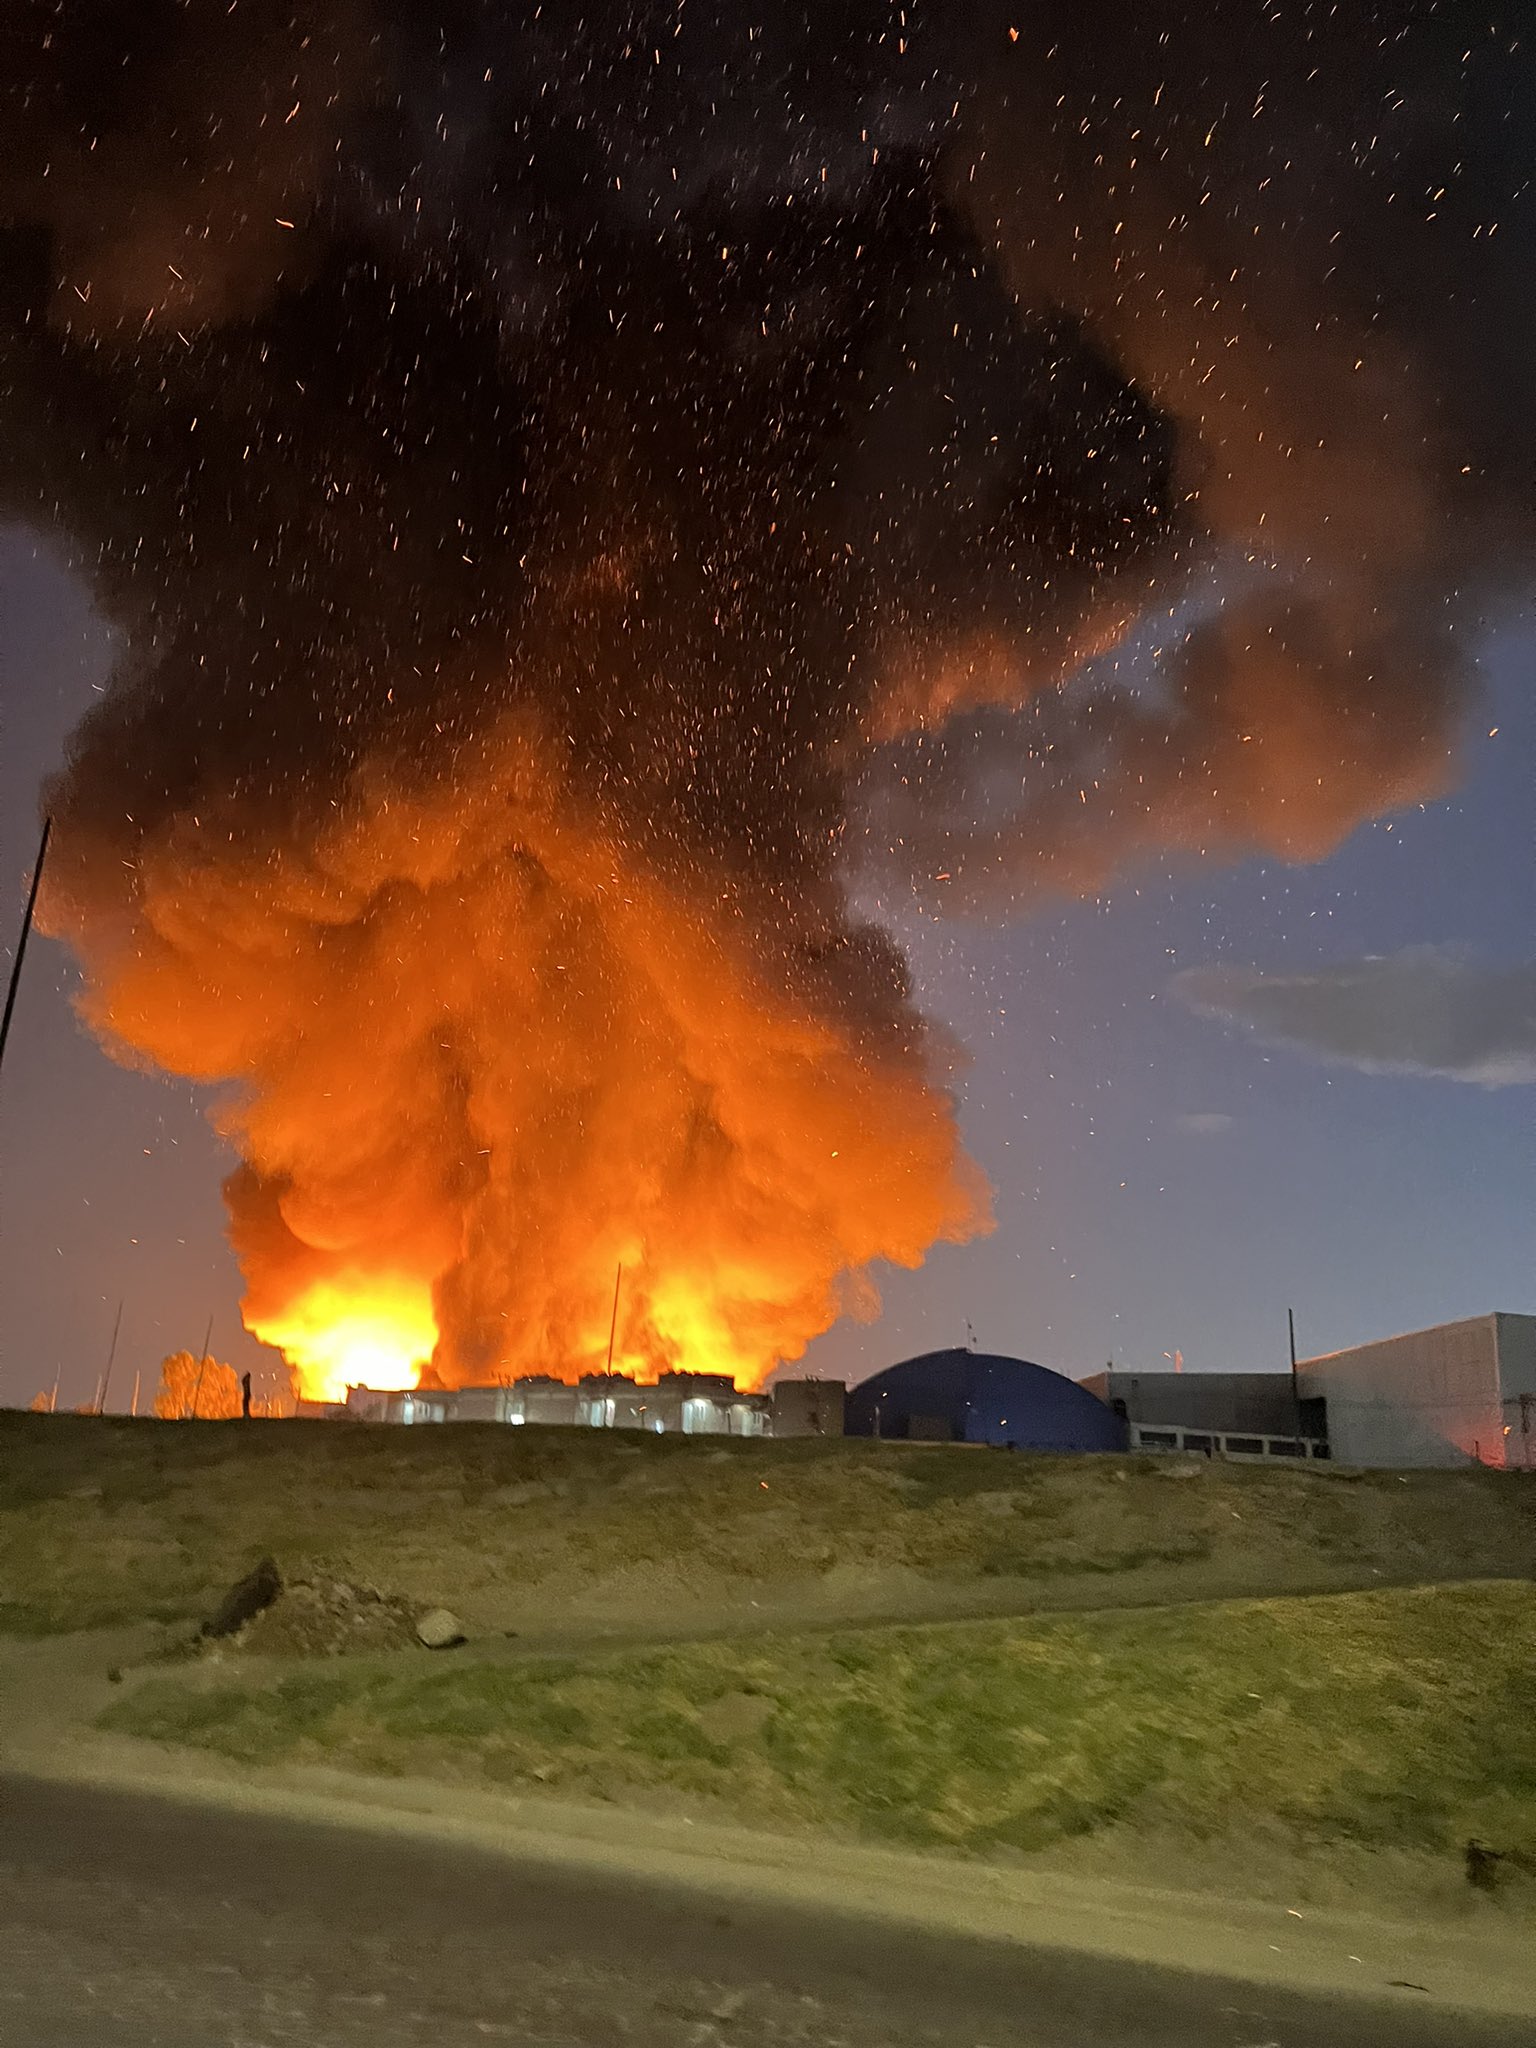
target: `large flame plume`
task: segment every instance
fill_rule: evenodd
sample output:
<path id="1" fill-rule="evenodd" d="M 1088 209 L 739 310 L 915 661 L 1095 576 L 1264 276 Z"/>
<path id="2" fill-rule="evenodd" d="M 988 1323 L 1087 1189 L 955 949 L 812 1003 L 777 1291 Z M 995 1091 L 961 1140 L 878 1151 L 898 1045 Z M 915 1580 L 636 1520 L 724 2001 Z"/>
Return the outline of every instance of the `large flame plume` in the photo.
<path id="1" fill-rule="evenodd" d="M 1099 890 L 1128 867 L 1213 854 L 1315 859 L 1366 818 L 1446 785 L 1475 629 L 1523 584 L 1529 561 L 1532 74 L 1513 32 L 1461 1 L 1290 19 L 1238 0 L 947 8 L 673 6 L 468 9 L 427 0 L 306 0 L 277 12 L 207 0 L 80 1 L 21 36 L 7 79 L 0 396 L 10 507 L 62 532 L 125 639 L 121 669 L 50 797 L 59 825 L 44 914 L 85 964 L 84 1013 L 112 1051 L 221 1086 L 218 1123 L 241 1161 L 226 1189 L 251 1328 L 291 1359 L 308 1391 L 598 1368 L 727 1370 L 751 1384 L 874 1294 L 870 1270 L 985 1229 L 988 1199 L 956 1136 L 953 1050 L 918 1014 L 893 942 L 849 908 L 854 885 L 932 906 L 1013 905 L 1044 889 Z"/>
<path id="2" fill-rule="evenodd" d="M 233 1235 L 249 1279 L 246 1322 L 298 1366 L 307 1395 L 337 1400 L 349 1383 L 408 1387 L 429 1361 L 447 1382 L 602 1368 L 612 1336 L 616 1369 L 727 1371 L 751 1386 L 861 1298 L 857 1276 L 877 1257 L 915 1265 L 936 1238 L 963 1238 L 985 1222 L 985 1190 L 960 1156 L 948 1103 L 916 1058 L 923 1027 L 887 992 L 904 1037 L 884 1043 L 857 1014 L 836 1014 L 837 978 L 858 937 L 819 930 L 805 908 L 754 900 L 752 887 L 665 880 L 609 842 L 563 783 L 558 763 L 521 729 L 491 734 L 448 787 L 360 772 L 326 825 L 302 844 L 237 845 L 216 814 L 190 821 L 141 869 L 134 944 L 93 972 L 86 1012 L 100 1029 L 175 1071 L 245 1083 L 219 1115 L 244 1164 L 228 1185 Z M 75 941 L 92 959 L 89 925 Z"/>

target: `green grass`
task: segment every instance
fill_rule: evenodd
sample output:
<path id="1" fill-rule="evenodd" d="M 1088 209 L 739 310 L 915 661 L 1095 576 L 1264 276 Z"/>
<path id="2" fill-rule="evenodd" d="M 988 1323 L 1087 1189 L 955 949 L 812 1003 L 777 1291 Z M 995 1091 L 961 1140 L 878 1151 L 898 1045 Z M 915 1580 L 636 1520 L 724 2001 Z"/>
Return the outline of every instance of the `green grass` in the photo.
<path id="1" fill-rule="evenodd" d="M 545 1660 L 302 1670 L 273 1684 L 207 1683 L 207 1672 L 146 1682 L 102 1717 L 105 1728 L 255 1762 L 321 1760 L 374 1771 L 438 1773 L 616 1799 L 654 1798 L 659 1787 L 749 1821 L 811 1826 L 961 1851 L 1033 1850 L 1114 1828 L 1186 1843 L 1275 1832 L 1305 1852 L 1346 1844 L 1456 1856 L 1469 1836 L 1536 1855 L 1536 1586 L 1496 1583 L 1296 1599 L 679 1645 L 644 1653 Z"/>
<path id="2" fill-rule="evenodd" d="M 1519 1475 L 1481 1472 L 1396 1475 L 1209 1465 L 1176 1482 L 1163 1460 L 1050 1458 L 839 1440 L 750 1443 L 466 1425 L 416 1430 L 298 1423 L 168 1423 L 0 1413 L 0 1631 L 44 1634 L 139 1620 L 201 1617 L 234 1578 L 267 1552 L 290 1574 L 325 1570 L 427 1603 L 448 1602 L 475 1630 L 580 1631 L 585 1618 L 659 1634 L 751 1608 L 787 1623 L 816 1615 L 913 1615 L 1176 1600 L 1487 1576 L 1536 1577 L 1536 1488 Z"/>

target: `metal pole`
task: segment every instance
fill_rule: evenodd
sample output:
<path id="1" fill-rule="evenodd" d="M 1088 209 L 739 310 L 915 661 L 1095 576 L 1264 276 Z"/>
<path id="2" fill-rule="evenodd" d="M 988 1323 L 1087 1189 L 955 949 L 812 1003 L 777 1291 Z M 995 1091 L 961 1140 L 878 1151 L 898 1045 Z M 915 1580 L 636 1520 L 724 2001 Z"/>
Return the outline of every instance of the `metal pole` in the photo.
<path id="1" fill-rule="evenodd" d="M 51 832 L 51 816 L 45 819 L 25 909 L 23 923 L 13 962 L 3 1016 L 0 1022 L 0 1061 L 2 1061 L 17 997 L 24 955 L 33 920 L 33 916 Z"/>
<path id="2" fill-rule="evenodd" d="M 210 1314 L 193 1397 L 191 1419 L 196 1419 L 198 1402 L 208 1359 L 209 1346 L 211 1339 L 211 1330 L 214 1317 Z"/>
<path id="3" fill-rule="evenodd" d="M 136 1370 L 134 1378 L 133 1389 L 130 1410 L 130 1417 L 137 1418 L 137 1407 L 140 1390 L 141 1374 Z"/>
<path id="4" fill-rule="evenodd" d="M 105 1370 L 103 1374 L 98 1397 L 96 1412 L 98 1416 L 104 1414 L 106 1397 L 110 1382 L 124 1308 L 124 1302 L 120 1299 L 119 1307 L 117 1312 Z"/>
<path id="5" fill-rule="evenodd" d="M 611 1377 L 613 1369 L 613 1359 L 616 1335 L 616 1325 L 622 1275 L 622 1262 L 617 1266 L 611 1321 L 607 1361 L 607 1374 Z"/>
<path id="6" fill-rule="evenodd" d="M 1304 1456 L 1301 1420 L 1301 1407 L 1297 1367 L 1294 1310 L 1288 1309 L 1290 1371 L 1295 1430 L 1299 1456 Z"/>

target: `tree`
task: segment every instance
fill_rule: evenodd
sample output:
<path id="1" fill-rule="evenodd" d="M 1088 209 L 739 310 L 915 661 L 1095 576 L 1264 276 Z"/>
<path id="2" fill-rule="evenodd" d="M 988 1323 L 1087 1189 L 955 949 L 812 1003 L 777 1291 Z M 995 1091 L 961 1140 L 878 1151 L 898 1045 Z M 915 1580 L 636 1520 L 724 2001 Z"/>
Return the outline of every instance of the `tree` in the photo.
<path id="1" fill-rule="evenodd" d="M 209 1357 L 205 1360 L 186 1350 L 168 1355 L 161 1363 L 159 1388 L 153 1401 L 153 1413 L 162 1420 L 190 1419 L 194 1412 L 199 1419 L 234 1419 L 241 1414 L 241 1388 L 233 1367 Z"/>
<path id="2" fill-rule="evenodd" d="M 38 1413 L 47 1413 L 52 1412 L 53 1403 L 48 1390 L 40 1390 L 33 1398 L 29 1406 L 31 1412 Z"/>

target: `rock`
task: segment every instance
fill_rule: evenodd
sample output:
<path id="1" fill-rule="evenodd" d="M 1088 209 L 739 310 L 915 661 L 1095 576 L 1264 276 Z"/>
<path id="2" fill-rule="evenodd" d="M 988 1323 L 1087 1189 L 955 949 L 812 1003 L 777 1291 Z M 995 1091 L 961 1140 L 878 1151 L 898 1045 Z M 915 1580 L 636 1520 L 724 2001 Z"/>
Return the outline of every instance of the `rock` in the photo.
<path id="1" fill-rule="evenodd" d="M 202 1626 L 201 1635 L 214 1638 L 233 1635 L 255 1616 L 273 1604 L 283 1592 L 283 1580 L 275 1562 L 269 1557 L 261 1560 L 255 1568 L 231 1588 L 215 1612 Z"/>
<path id="2" fill-rule="evenodd" d="M 427 1649 L 442 1649 L 462 1644 L 466 1639 L 463 1626 L 455 1615 L 444 1607 L 428 1611 L 418 1621 L 416 1627 L 417 1640 Z"/>

